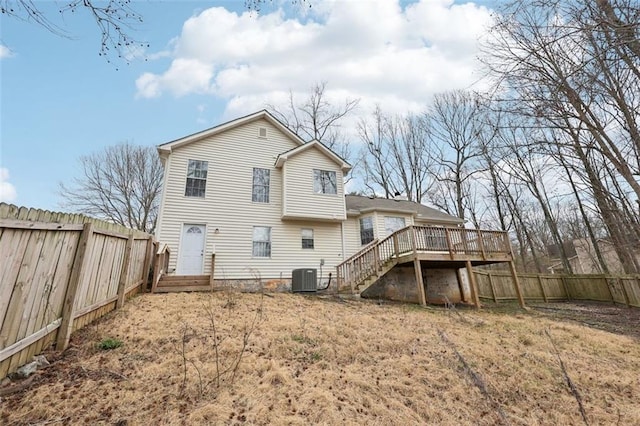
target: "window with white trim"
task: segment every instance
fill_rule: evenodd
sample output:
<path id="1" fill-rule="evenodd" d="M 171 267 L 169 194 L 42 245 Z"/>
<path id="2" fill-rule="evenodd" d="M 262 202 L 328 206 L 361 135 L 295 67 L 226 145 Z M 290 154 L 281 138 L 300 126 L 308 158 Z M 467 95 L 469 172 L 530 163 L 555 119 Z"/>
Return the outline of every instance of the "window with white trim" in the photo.
<path id="1" fill-rule="evenodd" d="M 271 257 L 271 227 L 253 226 L 253 244 L 252 257 Z"/>
<path id="2" fill-rule="evenodd" d="M 185 196 L 194 197 L 199 197 L 203 198 L 205 195 L 208 166 L 208 161 L 194 160 L 188 160 L 188 166 L 185 190 Z"/>
<path id="3" fill-rule="evenodd" d="M 406 226 L 405 217 L 398 217 L 384 216 L 385 229 L 386 235 L 389 235 L 396 231 L 396 230 L 404 228 Z"/>
<path id="4" fill-rule="evenodd" d="M 301 228 L 301 235 L 302 249 L 314 249 L 314 233 L 313 229 L 307 228 L 308 229 L 303 228 L 302 230 Z"/>
<path id="5" fill-rule="evenodd" d="M 314 193 L 331 194 L 337 194 L 337 188 L 336 171 L 330 171 L 314 169 Z"/>
<path id="6" fill-rule="evenodd" d="M 268 169 L 257 168 L 253 168 L 253 176 L 252 199 L 253 202 L 269 203 L 270 170 Z"/>
<path id="7" fill-rule="evenodd" d="M 360 225 L 360 229 L 361 245 L 365 245 L 369 243 L 374 240 L 373 218 L 371 216 L 365 217 L 359 219 Z"/>

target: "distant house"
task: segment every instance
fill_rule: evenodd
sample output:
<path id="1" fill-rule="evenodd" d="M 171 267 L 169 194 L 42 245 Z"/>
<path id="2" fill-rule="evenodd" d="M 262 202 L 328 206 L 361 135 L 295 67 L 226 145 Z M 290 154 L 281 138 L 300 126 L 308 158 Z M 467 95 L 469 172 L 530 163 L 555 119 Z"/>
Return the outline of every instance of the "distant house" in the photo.
<path id="1" fill-rule="evenodd" d="M 305 142 L 268 112 L 264 110 L 161 145 L 157 148 L 165 171 L 156 237 L 170 248 L 168 272 L 175 277 L 194 277 L 191 284 L 208 276 L 214 286 L 231 283 L 245 289 L 254 289 L 257 281 L 268 289 L 290 289 L 293 271 L 307 268 L 316 270 L 320 287 L 327 285 L 331 276 L 335 283 L 337 267 L 355 254 L 401 229 L 421 228 L 421 240 L 404 238 L 400 242 L 434 244 L 438 251 L 449 250 L 445 227 L 461 227 L 463 220 L 414 202 L 345 195 L 343 182 L 351 167 L 344 159 L 318 141 Z M 375 277 L 383 273 L 380 262 L 389 262 L 377 251 L 378 260 L 368 255 L 369 268 L 376 264 Z M 342 284 L 353 286 L 353 271 L 342 275 Z M 451 275 L 459 299 L 465 297 L 459 290 L 456 272 Z M 364 271 L 365 261 L 360 259 L 354 264 Z M 400 262 L 400 252 L 396 251 L 394 262 Z M 455 268 L 465 267 L 460 258 Z M 424 228 L 428 226 L 436 227 L 442 231 Z"/>
<path id="2" fill-rule="evenodd" d="M 599 274 L 603 272 L 593 244 L 591 240 L 587 238 L 582 238 L 573 240 L 564 244 L 564 249 L 574 274 Z M 598 247 L 611 274 L 620 274 L 625 272 L 617 254 L 613 243 L 606 239 L 597 239 Z M 551 273 L 564 273 L 564 267 L 561 261 L 556 259 L 548 269 Z M 549 250 L 552 257 L 559 257 L 559 251 L 555 245 Z M 640 261 L 640 253 L 636 249 L 635 255 Z"/>

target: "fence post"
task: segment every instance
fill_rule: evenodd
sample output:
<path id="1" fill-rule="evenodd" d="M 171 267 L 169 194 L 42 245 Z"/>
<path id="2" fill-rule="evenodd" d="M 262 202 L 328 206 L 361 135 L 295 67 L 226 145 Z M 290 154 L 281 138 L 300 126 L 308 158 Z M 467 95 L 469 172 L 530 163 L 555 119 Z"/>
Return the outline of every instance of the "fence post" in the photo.
<path id="1" fill-rule="evenodd" d="M 117 296 L 116 309 L 120 309 L 124 305 L 125 297 L 125 293 L 127 281 L 129 273 L 132 246 L 134 241 L 134 235 L 130 234 L 128 239 L 126 243 L 121 272 L 119 281 L 118 285 Z"/>
<path id="2" fill-rule="evenodd" d="M 540 274 L 537 274 L 537 278 L 540 288 L 543 298 L 545 303 L 548 303 L 548 301 L 544 288 Z"/>
<path id="3" fill-rule="evenodd" d="M 509 265 L 513 283 L 515 288 L 519 303 L 521 308 L 526 309 L 524 298 L 521 290 L 519 280 L 515 266 L 514 260 L 515 258 L 512 245 L 507 236 L 504 237 L 508 243 L 509 251 L 511 259 L 509 262 Z"/>
<path id="4" fill-rule="evenodd" d="M 625 281 L 620 278 L 618 278 L 618 280 L 622 289 L 623 294 L 627 307 L 631 307 L 630 301 L 628 295 L 625 285 Z M 640 282 L 638 279 L 639 278 L 636 278 L 636 282 Z"/>
<path id="5" fill-rule="evenodd" d="M 62 313 L 62 317 L 61 324 L 58 330 L 56 345 L 56 350 L 60 351 L 66 349 L 68 345 L 72 329 L 74 308 L 75 306 L 77 292 L 83 276 L 83 271 L 86 264 L 86 253 L 93 235 L 93 224 L 89 222 L 84 224 L 74 259 L 72 269 L 66 291 Z"/>
<path id="6" fill-rule="evenodd" d="M 568 301 L 572 300 L 571 293 L 569 292 L 569 288 L 566 281 L 566 278 L 563 274 L 561 277 L 561 281 L 563 285 L 567 299 Z"/>

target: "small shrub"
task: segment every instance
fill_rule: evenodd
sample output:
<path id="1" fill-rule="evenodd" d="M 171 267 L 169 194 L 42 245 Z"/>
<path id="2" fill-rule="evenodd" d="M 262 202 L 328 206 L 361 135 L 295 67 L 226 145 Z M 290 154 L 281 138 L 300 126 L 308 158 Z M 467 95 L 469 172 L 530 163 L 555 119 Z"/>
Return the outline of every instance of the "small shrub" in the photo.
<path id="1" fill-rule="evenodd" d="M 311 361 L 316 362 L 321 360 L 322 358 L 322 354 L 318 352 L 312 352 L 310 355 L 310 357 Z"/>
<path id="2" fill-rule="evenodd" d="M 121 346 L 122 346 L 123 342 L 121 340 L 112 338 L 106 338 L 97 344 L 99 345 L 97 345 L 99 349 L 104 350 L 110 350 L 115 349 Z"/>
<path id="3" fill-rule="evenodd" d="M 291 339 L 296 342 L 303 344 L 313 345 L 315 344 L 313 340 L 303 335 L 302 335 L 295 334 L 291 336 Z"/>

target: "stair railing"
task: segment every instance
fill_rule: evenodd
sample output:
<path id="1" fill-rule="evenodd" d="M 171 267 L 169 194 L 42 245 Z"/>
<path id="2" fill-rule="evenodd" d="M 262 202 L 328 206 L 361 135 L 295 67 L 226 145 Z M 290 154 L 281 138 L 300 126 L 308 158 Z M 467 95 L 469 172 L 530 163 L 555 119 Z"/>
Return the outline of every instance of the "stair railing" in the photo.
<path id="1" fill-rule="evenodd" d="M 354 291 L 356 286 L 368 278 L 379 273 L 387 262 L 393 259 L 397 259 L 411 253 L 415 255 L 419 252 L 448 253 L 452 261 L 458 254 L 477 256 L 484 260 L 490 259 L 492 254 L 501 254 L 510 253 L 508 234 L 502 231 L 493 231 L 461 228 L 411 225 L 398 230 L 381 240 L 375 240 L 368 244 L 337 266 L 337 283 L 338 289 L 343 288 L 348 285 Z"/>

